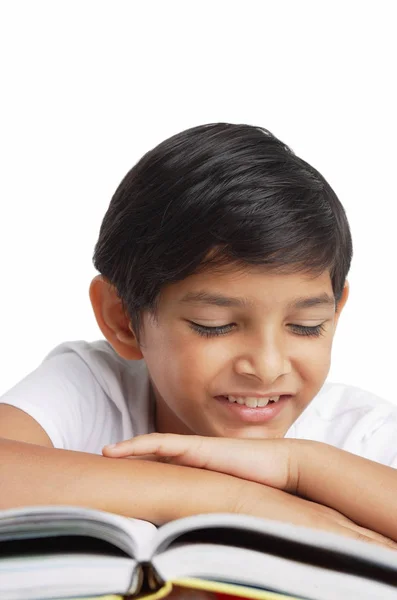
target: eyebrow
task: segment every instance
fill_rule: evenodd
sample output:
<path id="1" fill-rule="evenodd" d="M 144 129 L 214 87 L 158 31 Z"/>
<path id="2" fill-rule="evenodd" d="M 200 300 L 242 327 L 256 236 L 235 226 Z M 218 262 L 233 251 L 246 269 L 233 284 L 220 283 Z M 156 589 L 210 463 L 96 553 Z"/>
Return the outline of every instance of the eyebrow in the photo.
<path id="1" fill-rule="evenodd" d="M 229 297 L 218 294 L 212 293 L 202 290 L 203 291 L 189 292 L 183 296 L 180 302 L 186 303 L 212 305 L 222 307 L 251 308 L 255 305 L 250 299 L 243 297 Z M 335 307 L 335 299 L 324 292 L 318 296 L 310 297 L 298 297 L 291 301 L 287 306 L 287 310 L 296 310 L 309 308 L 319 306 L 330 306 Z"/>

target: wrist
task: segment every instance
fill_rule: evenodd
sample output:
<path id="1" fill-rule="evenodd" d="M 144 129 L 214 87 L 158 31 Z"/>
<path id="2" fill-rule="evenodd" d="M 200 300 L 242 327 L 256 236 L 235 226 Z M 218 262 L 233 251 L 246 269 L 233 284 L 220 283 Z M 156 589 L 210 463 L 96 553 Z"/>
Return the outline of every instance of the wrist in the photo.
<path id="1" fill-rule="evenodd" d="M 313 488 L 313 479 L 316 480 L 318 476 L 318 464 L 322 462 L 323 448 L 327 445 L 312 440 L 296 439 L 287 439 L 288 444 L 289 466 L 288 486 L 285 491 L 304 498 L 309 497 L 313 494 L 307 492 Z"/>
<path id="2" fill-rule="evenodd" d="M 335 462 L 338 462 L 338 457 L 341 451 L 328 444 L 311 440 L 293 440 L 295 443 L 293 447 L 293 467 L 295 474 L 295 492 L 298 496 L 324 504 L 323 494 L 329 483 L 329 479 L 333 477 Z"/>

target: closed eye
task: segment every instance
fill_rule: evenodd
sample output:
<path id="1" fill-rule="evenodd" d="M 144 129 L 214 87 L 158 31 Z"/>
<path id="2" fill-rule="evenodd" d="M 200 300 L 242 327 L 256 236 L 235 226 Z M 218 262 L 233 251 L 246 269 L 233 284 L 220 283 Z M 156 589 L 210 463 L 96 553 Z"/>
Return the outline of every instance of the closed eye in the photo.
<path id="1" fill-rule="evenodd" d="M 201 336 L 204 337 L 214 337 L 227 334 L 235 328 L 235 324 L 234 323 L 221 326 L 208 327 L 196 323 L 192 321 L 188 321 L 190 328 Z M 313 337 L 320 337 L 323 333 L 325 329 L 325 324 L 324 323 L 314 326 L 307 326 L 292 324 L 288 325 L 292 328 L 293 332 L 300 336 Z"/>

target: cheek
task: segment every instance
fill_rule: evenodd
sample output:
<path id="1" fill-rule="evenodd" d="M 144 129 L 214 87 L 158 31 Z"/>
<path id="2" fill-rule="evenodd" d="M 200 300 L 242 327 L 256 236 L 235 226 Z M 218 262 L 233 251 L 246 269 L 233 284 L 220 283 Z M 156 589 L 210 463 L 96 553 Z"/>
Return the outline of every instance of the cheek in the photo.
<path id="1" fill-rule="evenodd" d="M 324 378 L 328 372 L 330 367 L 330 363 L 332 343 L 332 339 L 328 338 L 322 338 L 324 339 L 312 340 L 302 340 L 295 349 L 293 363 L 299 372 L 300 371 L 305 378 L 310 379 Z"/>
<path id="2" fill-rule="evenodd" d="M 221 344 L 217 344 L 210 340 L 202 339 L 192 333 L 183 334 L 169 330 L 165 332 L 152 331 L 152 335 L 148 336 L 145 341 L 145 349 L 142 349 L 143 356 L 150 372 L 152 378 L 158 389 L 168 396 L 175 396 L 196 393 L 198 389 L 206 386 L 206 382 L 210 381 L 225 363 L 225 355 Z"/>
<path id="3" fill-rule="evenodd" d="M 217 344 L 210 340 L 202 339 L 198 337 L 190 335 L 189 337 L 176 344 L 173 349 L 172 359 L 173 367 L 173 372 L 184 389 L 196 390 L 200 387 L 206 386 L 206 383 L 212 380 L 217 373 L 222 369 L 226 359 L 225 353 L 221 344 Z"/>

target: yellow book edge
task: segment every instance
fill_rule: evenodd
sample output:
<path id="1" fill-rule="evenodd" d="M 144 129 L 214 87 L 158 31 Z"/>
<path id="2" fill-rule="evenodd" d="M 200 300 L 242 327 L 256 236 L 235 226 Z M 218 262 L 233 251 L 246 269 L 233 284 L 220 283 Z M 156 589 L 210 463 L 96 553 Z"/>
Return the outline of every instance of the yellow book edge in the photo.
<path id="1" fill-rule="evenodd" d="M 162 588 L 153 593 L 140 595 L 136 597 L 137 599 L 152 600 L 160 600 L 167 597 L 171 592 L 174 586 L 182 588 L 194 589 L 227 594 L 231 596 L 243 597 L 249 600 L 299 600 L 299 598 L 285 595 L 263 590 L 257 590 L 243 586 L 201 579 L 189 578 L 184 578 L 166 582 Z M 126 596 L 118 595 L 107 595 L 103 596 L 73 598 L 69 599 L 65 598 L 62 600 L 123 600 Z M 134 597 L 128 596 L 128 598 L 133 598 Z"/>
<path id="2" fill-rule="evenodd" d="M 189 578 L 184 578 L 171 581 L 173 586 L 186 587 L 184 588 L 197 589 L 221 593 L 233 596 L 238 596 L 254 600 L 299 600 L 299 598 L 292 596 L 288 596 L 264 590 L 259 590 L 244 586 L 201 579 Z M 153 599 L 151 595 L 149 599 Z"/>
<path id="3" fill-rule="evenodd" d="M 124 596 L 111 594 L 112 595 L 82 597 L 62 598 L 58 600 L 123 600 Z"/>
<path id="4" fill-rule="evenodd" d="M 132 600 L 136 598 L 136 600 L 142 599 L 147 600 L 159 600 L 167 596 L 171 592 L 173 587 L 171 583 L 167 582 L 163 587 L 155 592 L 148 594 L 136 595 L 125 595 L 121 594 L 115 595 L 95 596 L 83 597 L 73 597 L 57 599 L 58 600 L 124 600 L 128 598 Z"/>

